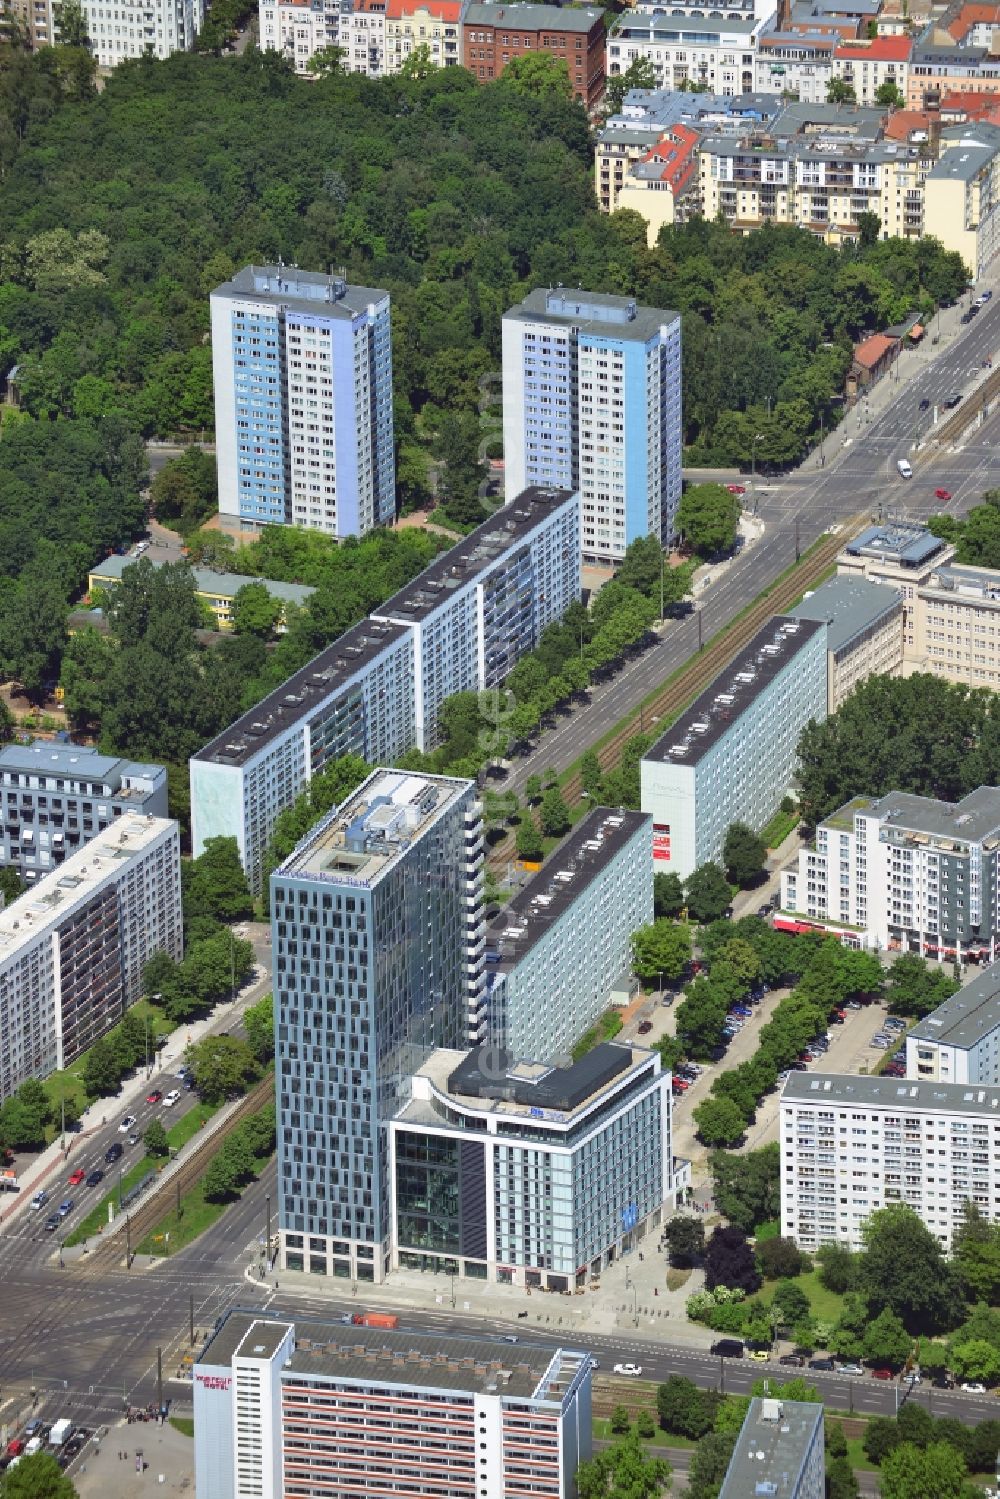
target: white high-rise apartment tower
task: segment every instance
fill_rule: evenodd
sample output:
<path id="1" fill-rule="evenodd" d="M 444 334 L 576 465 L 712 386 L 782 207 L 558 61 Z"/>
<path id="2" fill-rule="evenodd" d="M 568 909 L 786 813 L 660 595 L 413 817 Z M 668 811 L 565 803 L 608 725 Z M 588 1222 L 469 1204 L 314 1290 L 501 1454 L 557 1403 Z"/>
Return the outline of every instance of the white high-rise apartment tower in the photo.
<path id="1" fill-rule="evenodd" d="M 650 534 L 669 544 L 682 488 L 681 364 L 681 320 L 677 312 L 639 306 L 632 298 L 561 289 L 536 289 L 503 317 L 503 414 L 506 499 L 511 500 L 529 485 L 552 485 L 579 490 L 581 497 L 581 549 L 584 560 L 605 564 L 619 562 L 631 541 Z"/>
<path id="2" fill-rule="evenodd" d="M 347 284 L 344 280 L 291 267 L 248 267 L 211 293 L 211 310 L 220 514 L 252 531 L 270 524 L 294 524 L 341 538 L 361 535 L 394 519 L 395 507 L 389 293 Z"/>

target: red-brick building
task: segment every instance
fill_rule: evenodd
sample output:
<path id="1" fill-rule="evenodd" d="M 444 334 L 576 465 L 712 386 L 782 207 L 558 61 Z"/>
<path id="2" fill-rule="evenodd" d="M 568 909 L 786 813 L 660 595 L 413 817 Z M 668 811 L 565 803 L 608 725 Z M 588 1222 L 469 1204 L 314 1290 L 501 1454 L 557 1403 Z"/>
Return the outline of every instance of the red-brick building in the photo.
<path id="1" fill-rule="evenodd" d="M 589 109 L 596 107 L 603 93 L 605 81 L 605 27 L 603 11 L 597 8 L 573 9 L 552 5 L 525 3 L 473 3 L 467 7 L 462 28 L 462 63 L 481 82 L 500 77 L 510 61 L 542 50 L 566 62 L 573 90 Z"/>

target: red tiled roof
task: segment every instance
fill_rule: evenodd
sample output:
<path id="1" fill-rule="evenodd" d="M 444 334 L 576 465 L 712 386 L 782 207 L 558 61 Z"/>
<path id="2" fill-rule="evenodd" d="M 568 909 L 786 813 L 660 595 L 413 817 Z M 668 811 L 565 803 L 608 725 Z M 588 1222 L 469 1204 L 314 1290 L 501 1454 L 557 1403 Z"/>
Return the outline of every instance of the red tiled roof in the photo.
<path id="1" fill-rule="evenodd" d="M 890 115 L 885 125 L 884 134 L 887 139 L 903 141 L 908 140 L 912 133 L 919 130 L 928 131 L 930 127 L 930 115 L 925 111 L 898 109 Z"/>
<path id="2" fill-rule="evenodd" d="M 968 3 L 962 6 L 958 14 L 949 24 L 946 29 L 955 40 L 962 40 L 975 25 L 982 23 L 1000 25 L 1000 5 Z"/>
<path id="3" fill-rule="evenodd" d="M 399 19 L 416 14 L 420 10 L 424 10 L 436 19 L 449 23 L 457 23 L 460 19 L 462 7 L 461 0 L 387 0 L 385 12 L 388 19 Z"/>
<path id="4" fill-rule="evenodd" d="M 668 183 L 674 196 L 678 196 L 688 184 L 694 173 L 696 164 L 695 155 L 700 139 L 698 132 L 681 123 L 665 133 L 641 160 L 645 163 L 663 163 L 660 180 Z"/>
<path id="5" fill-rule="evenodd" d="M 860 39 L 856 41 L 844 41 L 838 45 L 835 55 L 838 59 L 848 59 L 886 61 L 907 61 L 911 55 L 912 43 L 910 38 L 899 36 L 887 36 L 871 39 Z"/>
<path id="6" fill-rule="evenodd" d="M 897 344 L 898 340 L 883 334 L 874 334 L 855 346 L 853 357 L 855 362 L 864 368 L 870 369 L 877 365 L 887 352 Z"/>
<path id="7" fill-rule="evenodd" d="M 962 115 L 963 119 L 976 121 L 987 118 L 997 107 L 997 94 L 971 91 L 967 92 L 954 92 L 943 95 L 940 100 L 939 111 L 942 116 L 953 114 Z"/>

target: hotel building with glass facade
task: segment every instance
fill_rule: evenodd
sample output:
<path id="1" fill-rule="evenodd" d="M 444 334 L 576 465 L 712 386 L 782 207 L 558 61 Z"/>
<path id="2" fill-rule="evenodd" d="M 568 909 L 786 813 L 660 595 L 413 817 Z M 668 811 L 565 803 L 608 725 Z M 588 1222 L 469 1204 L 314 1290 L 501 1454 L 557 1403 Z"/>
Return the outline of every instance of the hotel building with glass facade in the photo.
<path id="1" fill-rule="evenodd" d="M 609 996 L 617 981 L 631 970 L 631 934 L 653 921 L 653 881 L 651 819 L 647 814 L 595 808 L 582 819 L 538 874 L 528 880 L 486 929 L 488 1030 L 491 1042 L 517 1057 L 550 1063 L 568 1061 L 574 1044 L 608 1007 Z"/>
<path id="2" fill-rule="evenodd" d="M 246 267 L 210 294 L 220 514 L 245 529 L 258 530 L 266 525 L 289 524 L 322 531 L 337 538 L 362 535 L 395 517 L 390 301 L 386 291 L 348 285 L 342 278 L 282 266 Z"/>
<path id="3" fill-rule="evenodd" d="M 194 1364 L 195 1483 L 198 1499 L 448 1499 L 574 1499 L 576 1470 L 592 1448 L 591 1360 L 588 1352 L 520 1342 L 516 1348 L 496 1338 L 447 1336 L 301 1319 L 294 1323 L 235 1310 L 220 1323 Z"/>
<path id="4" fill-rule="evenodd" d="M 143 966 L 160 950 L 179 960 L 183 950 L 178 825 L 173 821 L 130 813 L 122 816 L 0 913 L 0 1103 L 10 1097 L 27 1078 L 42 1078 L 65 1067 L 115 1025 L 140 996 Z"/>
<path id="5" fill-rule="evenodd" d="M 682 485 L 681 372 L 681 321 L 677 312 L 639 306 L 633 299 L 561 289 L 536 289 L 503 317 L 503 411 L 506 496 L 510 501 L 529 485 L 551 484 L 581 491 L 581 549 L 584 560 L 606 564 L 620 561 L 631 541 L 650 534 L 669 544 Z"/>
<path id="6" fill-rule="evenodd" d="M 490 1045 L 467 1053 L 437 1050 L 412 1078 L 412 1096 L 390 1124 L 393 1195 L 393 1266 L 564 1292 L 581 1286 L 620 1256 L 640 1244 L 689 1182 L 689 1166 L 672 1158 L 670 1074 L 661 1070 L 659 1054 L 603 1042 L 567 1069 L 514 1059 Z"/>
<path id="7" fill-rule="evenodd" d="M 456 1048 L 484 1035 L 483 876 L 481 809 L 473 782 L 378 769 L 353 795 L 312 830 L 271 878 L 272 941 L 276 1040 L 280 1254 L 283 1267 L 363 1281 L 381 1281 L 389 1268 L 392 1224 L 387 1123 L 410 1096 L 410 1080 L 437 1047 Z"/>

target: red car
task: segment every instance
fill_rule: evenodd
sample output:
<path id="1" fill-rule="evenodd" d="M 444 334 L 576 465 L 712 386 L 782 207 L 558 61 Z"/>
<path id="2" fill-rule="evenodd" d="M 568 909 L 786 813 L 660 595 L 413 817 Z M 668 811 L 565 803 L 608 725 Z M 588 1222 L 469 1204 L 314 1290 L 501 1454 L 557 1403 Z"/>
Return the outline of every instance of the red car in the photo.
<path id="1" fill-rule="evenodd" d="M 6 1451 L 9 1457 L 14 1457 L 22 1454 L 24 1446 L 23 1439 L 15 1438 L 8 1443 Z"/>
<path id="2" fill-rule="evenodd" d="M 676 1076 L 674 1076 L 672 1080 L 672 1086 L 674 1090 L 683 1092 L 687 1090 L 690 1084 L 685 1080 Z"/>
<path id="3" fill-rule="evenodd" d="M 895 1377 L 892 1371 L 886 1368 L 879 1368 L 871 1370 L 871 1377 L 884 1381 L 892 1381 Z"/>
<path id="4" fill-rule="evenodd" d="M 725 487 L 730 493 L 737 496 L 743 496 L 746 492 L 746 486 L 738 484 L 727 484 Z"/>
<path id="5" fill-rule="evenodd" d="M 69 1176 L 67 1184 L 72 1187 L 77 1186 L 86 1179 L 86 1171 L 82 1168 L 78 1168 Z"/>
<path id="6" fill-rule="evenodd" d="M 937 488 L 934 493 L 936 498 L 940 501 L 949 501 L 952 497 L 951 492 L 944 488 Z"/>
<path id="7" fill-rule="evenodd" d="M 149 1104 L 156 1104 L 162 1101 L 163 1097 L 162 1091 L 158 1089 L 154 1089 L 150 1094 L 146 1096 L 146 1102 Z"/>

